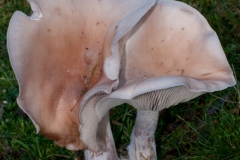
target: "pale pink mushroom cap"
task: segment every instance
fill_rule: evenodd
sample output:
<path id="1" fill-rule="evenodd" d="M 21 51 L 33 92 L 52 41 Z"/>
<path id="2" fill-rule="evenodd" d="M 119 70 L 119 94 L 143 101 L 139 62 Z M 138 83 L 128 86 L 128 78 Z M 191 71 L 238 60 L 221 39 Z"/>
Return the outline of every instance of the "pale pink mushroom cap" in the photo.
<path id="1" fill-rule="evenodd" d="M 111 108 L 124 103 L 128 103 L 134 106 L 136 109 L 145 110 L 159 111 L 163 109 L 179 103 L 188 101 L 204 93 L 209 92 L 219 91 L 236 84 L 233 74 L 217 36 L 204 17 L 195 9 L 181 2 L 165 0 L 158 0 L 157 4 L 151 8 L 139 22 L 135 25 L 130 34 L 123 49 L 121 65 L 121 70 L 119 76 L 119 85 L 117 89 L 109 95 L 96 96 L 89 100 L 88 104 L 92 104 L 91 113 L 97 114 L 88 117 L 99 117 L 94 121 L 97 123 L 85 128 L 81 135 L 88 135 L 81 140 L 93 143 L 100 143 L 94 145 L 103 145 L 99 140 L 102 135 L 101 130 L 104 128 L 102 119 Z M 82 115 L 83 122 L 88 121 L 87 117 L 83 116 L 86 111 L 82 111 Z M 96 106 L 94 102 L 98 102 Z"/>
<path id="2" fill-rule="evenodd" d="M 154 3 L 153 1 L 135 0 L 98 0 L 100 1 L 87 0 L 28 0 L 34 13 L 29 17 L 18 11 L 14 13 L 10 22 L 7 35 L 7 41 L 10 60 L 18 81 L 20 92 L 17 101 L 19 105 L 29 116 L 33 122 L 38 132 L 53 140 L 57 145 L 73 150 L 77 150 L 87 148 L 87 146 L 80 141 L 79 125 L 80 123 L 78 115 L 79 107 L 83 97 L 87 91 L 95 86 L 99 81 L 105 83 L 100 88 L 103 90 L 110 90 L 117 79 L 120 65 L 118 57 L 115 58 L 117 63 L 107 62 L 115 54 L 109 51 L 112 44 L 117 42 L 118 38 L 113 41 L 111 37 L 122 37 L 128 31 L 129 27 L 121 27 L 121 20 L 136 11 L 141 9 L 141 16 L 128 20 L 138 21 Z M 112 68 L 118 69 L 116 71 L 103 67 L 104 62 Z M 122 29 L 118 30 L 116 24 Z"/>

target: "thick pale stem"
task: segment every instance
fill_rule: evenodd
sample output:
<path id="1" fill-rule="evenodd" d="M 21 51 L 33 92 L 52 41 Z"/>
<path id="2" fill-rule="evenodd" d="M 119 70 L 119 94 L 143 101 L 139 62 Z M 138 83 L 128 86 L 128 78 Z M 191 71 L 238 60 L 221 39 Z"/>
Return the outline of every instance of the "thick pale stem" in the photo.
<path id="1" fill-rule="evenodd" d="M 114 140 L 112 134 L 111 128 L 109 123 L 108 122 L 107 131 L 106 139 L 107 145 L 107 151 L 98 152 L 98 153 L 90 151 L 91 150 L 85 150 L 84 152 L 85 156 L 85 160 L 119 160 L 116 150 Z"/>
<path id="2" fill-rule="evenodd" d="M 154 135 L 156 130 L 159 114 L 159 112 L 151 111 L 144 111 L 140 110 L 137 112 L 137 116 L 134 128 L 131 135 L 131 142 L 129 146 L 128 147 L 128 152 L 130 160 L 157 160 L 156 149 L 156 147 Z"/>

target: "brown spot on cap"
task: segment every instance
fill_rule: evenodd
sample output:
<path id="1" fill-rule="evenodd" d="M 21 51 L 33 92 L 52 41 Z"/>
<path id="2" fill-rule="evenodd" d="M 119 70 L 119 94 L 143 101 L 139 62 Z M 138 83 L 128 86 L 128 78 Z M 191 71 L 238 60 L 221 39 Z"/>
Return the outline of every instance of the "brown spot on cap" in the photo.
<path id="1" fill-rule="evenodd" d="M 181 75 L 182 76 L 184 72 L 184 70 L 182 70 Z"/>
<path id="2" fill-rule="evenodd" d="M 205 73 L 207 74 L 203 74 L 200 76 L 204 76 L 212 74 L 210 73 Z"/>
<path id="3" fill-rule="evenodd" d="M 193 14 L 194 13 L 186 8 L 181 8 L 181 12 L 182 11 L 189 14 Z"/>
<path id="4" fill-rule="evenodd" d="M 166 74 L 170 72 L 170 70 L 166 72 Z"/>

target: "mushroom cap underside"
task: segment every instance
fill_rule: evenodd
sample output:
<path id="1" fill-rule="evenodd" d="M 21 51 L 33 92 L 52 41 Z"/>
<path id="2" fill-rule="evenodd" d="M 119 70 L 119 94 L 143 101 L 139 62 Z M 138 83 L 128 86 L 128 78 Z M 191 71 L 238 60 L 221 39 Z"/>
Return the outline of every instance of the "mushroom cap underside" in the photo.
<path id="1" fill-rule="evenodd" d="M 109 95 L 97 95 L 90 98 L 87 103 L 88 107 L 85 107 L 82 112 L 82 120 L 83 125 L 80 129 L 81 134 L 81 139 L 90 149 L 95 151 L 99 151 L 99 148 L 105 148 L 106 146 L 104 141 L 98 137 L 102 137 L 102 130 L 106 130 L 106 124 L 102 122 L 105 116 L 108 115 L 108 111 L 112 108 L 120 105 L 124 103 L 127 103 L 135 107 L 136 109 L 143 110 L 160 111 L 171 106 L 176 105 L 183 102 L 186 102 L 207 92 L 212 92 L 224 89 L 235 84 L 221 81 L 213 81 L 205 80 L 202 81 L 186 77 L 178 76 L 167 76 L 165 77 L 158 77 L 141 80 L 129 83 L 126 85 L 116 90 Z M 83 124 L 86 122 L 92 120 L 91 126 Z"/>

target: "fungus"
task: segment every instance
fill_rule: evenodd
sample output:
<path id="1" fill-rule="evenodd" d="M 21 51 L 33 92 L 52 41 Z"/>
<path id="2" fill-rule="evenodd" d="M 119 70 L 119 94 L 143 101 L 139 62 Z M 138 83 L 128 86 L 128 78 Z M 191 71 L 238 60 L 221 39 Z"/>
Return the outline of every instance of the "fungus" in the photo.
<path id="1" fill-rule="evenodd" d="M 84 126 L 81 131 L 86 137 L 82 138 L 83 141 L 89 140 L 94 137 L 90 144 L 97 146 L 105 145 L 99 140 L 102 135 L 101 131 L 107 127 L 103 120 L 111 108 L 120 104 L 127 103 L 135 107 L 138 111 L 136 122 L 131 137 L 131 142 L 128 148 L 130 159 L 157 159 L 154 137 L 154 133 L 157 125 L 159 111 L 182 102 L 186 102 L 207 92 L 212 92 L 222 90 L 234 85 L 236 83 L 232 72 L 218 38 L 216 34 L 209 25 L 204 17 L 197 11 L 191 7 L 181 2 L 165 0 L 159 0 L 144 16 L 134 27 L 129 34 L 129 37 L 123 47 L 122 52 L 121 70 L 119 76 L 119 85 L 111 94 L 98 96 L 90 98 L 86 103 L 88 107 L 83 108 L 79 114 L 84 122 L 89 120 L 85 113 L 94 114 L 90 117 L 98 117 L 91 126 Z"/>
<path id="2" fill-rule="evenodd" d="M 93 2 L 88 0 L 74 0 L 70 1 L 62 0 L 55 1 L 41 0 L 28 0 L 34 13 L 29 17 L 19 11 L 15 12 L 11 19 L 8 30 L 7 37 L 7 42 L 10 60 L 19 84 L 20 92 L 17 101 L 19 105 L 30 118 L 34 124 L 37 131 L 54 141 L 58 145 L 71 150 L 90 149 L 87 144 L 83 143 L 80 139 L 79 126 L 81 122 L 82 127 L 90 123 L 82 123 L 78 113 L 80 104 L 89 99 L 91 95 L 100 92 L 110 92 L 117 82 L 119 63 L 113 63 L 120 61 L 117 53 L 111 52 L 112 43 L 117 44 L 119 39 L 147 12 L 154 3 L 154 0 L 149 1 L 141 0 L 126 0 L 120 1 L 116 0 L 110 1 L 105 0 Z M 104 126 L 109 126 L 104 132 L 105 134 L 101 140 L 109 144 L 107 149 L 98 151 L 109 151 L 98 158 L 118 159 L 116 153 L 109 124 L 108 117 L 105 117 Z M 112 68 L 104 68 L 103 64 L 106 64 Z M 98 22 L 106 25 L 93 25 Z M 93 158 L 99 154 L 93 152 Z M 120 26 L 114 31 L 116 24 Z M 87 157 L 91 151 L 86 151 Z M 90 18 L 89 15 L 96 15 Z M 118 69 L 116 74 L 114 69 Z M 96 45 L 95 40 L 99 41 Z M 85 104 L 84 107 L 89 108 Z"/>

